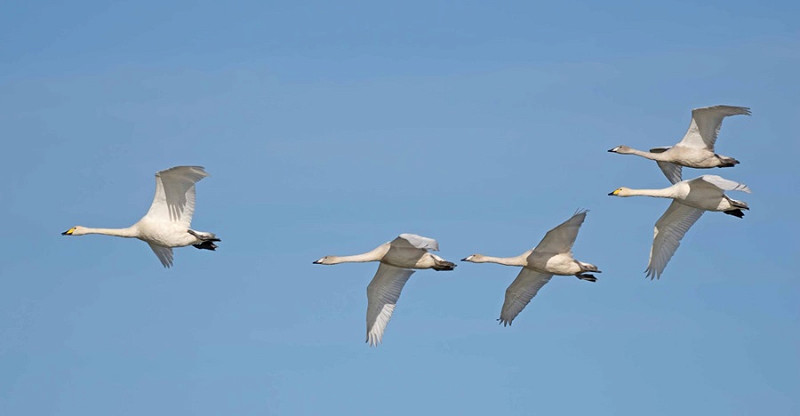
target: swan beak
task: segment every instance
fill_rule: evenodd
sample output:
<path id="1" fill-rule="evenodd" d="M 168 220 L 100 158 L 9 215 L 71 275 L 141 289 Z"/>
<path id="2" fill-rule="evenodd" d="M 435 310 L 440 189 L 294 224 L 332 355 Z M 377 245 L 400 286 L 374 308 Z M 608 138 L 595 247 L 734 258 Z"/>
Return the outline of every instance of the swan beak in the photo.
<path id="1" fill-rule="evenodd" d="M 470 258 L 468 257 L 462 259 L 459 261 L 470 261 L 468 259 Z"/>
<path id="2" fill-rule="evenodd" d="M 615 148 L 611 148 L 613 149 L 610 149 L 606 152 L 615 152 Z"/>
<path id="3" fill-rule="evenodd" d="M 317 260 L 318 261 L 315 261 L 311 264 L 322 264 L 321 261 Z"/>
<path id="4" fill-rule="evenodd" d="M 76 229 L 77 228 L 73 227 L 66 231 L 61 233 L 61 235 L 72 235 L 73 233 Z"/>
<path id="5" fill-rule="evenodd" d="M 608 193 L 608 196 L 614 196 L 616 191 L 614 192 Z"/>
<path id="6" fill-rule="evenodd" d="M 617 196 L 619 194 L 620 190 L 621 189 L 617 189 L 607 195 L 610 196 Z"/>

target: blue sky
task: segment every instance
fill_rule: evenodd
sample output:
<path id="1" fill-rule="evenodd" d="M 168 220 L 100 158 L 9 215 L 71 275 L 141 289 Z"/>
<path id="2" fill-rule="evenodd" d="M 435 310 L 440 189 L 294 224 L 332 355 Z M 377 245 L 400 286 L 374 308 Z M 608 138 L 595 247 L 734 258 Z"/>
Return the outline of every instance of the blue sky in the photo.
<path id="1" fill-rule="evenodd" d="M 0 414 L 75 415 L 218 414 L 580 414 L 800 414 L 800 277 L 794 264 L 800 254 L 798 144 L 800 41 L 800 7 L 794 2 L 667 2 L 646 5 L 624 2 L 407 2 L 391 5 L 368 2 L 138 2 L 18 2 L 0 6 L 0 127 L 5 159 L 0 166 L 0 212 L 5 220 L 0 275 Z M 439 239 L 442 256 L 453 261 L 477 252 L 509 257 L 527 250 L 579 208 L 591 209 L 574 248 L 575 256 L 604 270 L 596 284 L 556 276 L 507 329 L 496 324 L 505 289 L 517 275 L 515 268 L 460 263 L 455 272 L 418 271 L 407 284 L 380 347 L 364 345 L 365 290 L 376 264 L 314 266 L 310 262 L 326 254 L 358 254 L 407 231 Z M 726 118 L 716 149 L 743 162 L 733 169 L 685 170 L 685 178 L 711 172 L 750 185 L 753 194 L 731 194 L 752 206 L 744 219 L 709 212 L 690 230 L 659 282 L 644 279 L 653 226 L 669 202 L 647 198 L 616 199 L 605 195 L 619 186 L 654 188 L 668 185 L 654 162 L 605 152 L 620 143 L 643 149 L 675 143 L 685 132 L 692 108 L 716 104 L 749 105 L 754 115 Z M 155 171 L 182 164 L 203 165 L 212 176 L 199 183 L 194 228 L 216 232 L 223 240 L 217 252 L 177 249 L 174 269 L 164 270 L 145 243 L 100 236 L 65 238 L 59 233 L 74 225 L 123 228 L 139 219 L 151 204 Z"/>

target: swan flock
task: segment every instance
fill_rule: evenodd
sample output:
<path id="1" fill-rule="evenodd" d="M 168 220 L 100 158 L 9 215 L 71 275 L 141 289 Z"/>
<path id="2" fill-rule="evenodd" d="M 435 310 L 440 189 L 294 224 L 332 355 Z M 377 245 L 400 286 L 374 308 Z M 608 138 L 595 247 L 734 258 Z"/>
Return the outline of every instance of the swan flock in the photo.
<path id="1" fill-rule="evenodd" d="M 681 141 L 670 147 L 656 147 L 647 152 L 622 145 L 612 148 L 608 152 L 637 155 L 655 161 L 672 186 L 656 189 L 636 189 L 620 187 L 607 195 L 618 197 L 643 196 L 671 199 L 671 203 L 655 224 L 652 244 L 645 275 L 651 279 L 659 279 L 687 231 L 707 211 L 718 211 L 740 219 L 749 208 L 748 203 L 730 198 L 724 191 L 751 192 L 746 185 L 714 175 L 704 175 L 686 181 L 682 177 L 682 167 L 703 169 L 732 167 L 740 163 L 735 158 L 716 154 L 714 148 L 723 118 L 735 115 L 750 115 L 750 108 L 722 105 L 693 109 L 689 128 Z M 220 239 L 213 233 L 191 229 L 191 223 L 195 208 L 196 183 L 209 175 L 201 166 L 178 166 L 155 173 L 156 191 L 149 210 L 138 222 L 126 228 L 96 228 L 73 226 L 61 234 L 68 236 L 95 234 L 138 239 L 146 242 L 165 269 L 173 266 L 173 248 L 189 246 L 214 252 Z M 405 233 L 363 254 L 343 256 L 325 256 L 312 263 L 319 265 L 334 265 L 344 263 L 379 262 L 378 269 L 367 287 L 366 342 L 372 346 L 379 345 L 404 287 L 416 270 L 453 271 L 457 265 L 433 253 L 440 248 L 436 239 Z M 514 257 L 493 257 L 481 254 L 471 254 L 461 261 L 473 263 L 492 263 L 521 268 L 516 278 L 508 287 L 498 320 L 504 326 L 511 325 L 514 320 L 553 276 L 574 276 L 587 282 L 597 282 L 594 274 L 601 271 L 593 264 L 579 261 L 573 257 L 572 248 L 588 211 L 582 209 L 562 223 L 548 231 L 536 247 Z"/>

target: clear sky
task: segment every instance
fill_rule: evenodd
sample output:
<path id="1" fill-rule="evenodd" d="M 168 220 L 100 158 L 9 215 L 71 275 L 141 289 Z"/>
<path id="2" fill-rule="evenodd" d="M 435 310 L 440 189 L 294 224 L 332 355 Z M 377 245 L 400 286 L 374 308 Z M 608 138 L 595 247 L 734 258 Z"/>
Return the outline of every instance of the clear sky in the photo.
<path id="1" fill-rule="evenodd" d="M 0 135 L 2 142 L 0 209 L 4 224 L 0 272 L 0 415 L 261 415 L 372 414 L 800 415 L 800 221 L 798 215 L 800 7 L 796 1 L 734 1 L 604 2 L 172 2 L 153 1 L 15 2 L 0 5 Z M 496 325 L 505 290 L 519 271 L 508 266 L 461 263 L 454 272 L 417 271 L 406 286 L 380 347 L 365 345 L 366 288 L 377 264 L 311 265 L 323 255 L 362 253 L 405 232 L 437 238 L 444 258 L 455 261 L 475 252 L 499 256 L 519 255 L 581 207 L 591 210 L 574 246 L 575 257 L 603 269 L 597 284 L 556 276 L 508 328 Z M 753 194 L 730 193 L 751 206 L 744 219 L 709 212 L 690 230 L 659 282 L 644 277 L 654 224 L 669 204 L 660 199 L 607 197 L 617 186 L 656 188 L 669 185 L 652 161 L 605 152 L 620 143 L 643 149 L 675 143 L 686 132 L 692 108 L 719 104 L 750 106 L 753 115 L 726 118 L 716 149 L 743 162 L 732 169 L 684 170 L 687 178 L 710 172 L 750 185 Z M 153 196 L 155 171 L 186 164 L 205 166 L 211 176 L 200 183 L 193 226 L 222 237 L 218 252 L 177 248 L 174 269 L 164 269 L 144 242 L 100 236 L 66 238 L 59 234 L 71 226 L 124 227 L 144 216 Z"/>

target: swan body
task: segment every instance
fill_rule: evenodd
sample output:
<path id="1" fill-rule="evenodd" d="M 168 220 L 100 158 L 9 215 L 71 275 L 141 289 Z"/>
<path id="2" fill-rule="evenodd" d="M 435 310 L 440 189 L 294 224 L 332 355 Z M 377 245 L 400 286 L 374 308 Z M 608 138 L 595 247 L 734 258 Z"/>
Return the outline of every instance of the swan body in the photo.
<path id="1" fill-rule="evenodd" d="M 137 238 L 147 243 L 165 268 L 173 266 L 173 255 L 172 248 L 192 245 L 199 249 L 215 250 L 217 246 L 213 243 L 220 241 L 213 233 L 193 230 L 190 227 L 195 205 L 195 183 L 208 175 L 202 166 L 178 166 L 156 173 L 156 192 L 148 213 L 136 223 L 129 227 L 116 229 L 75 226 L 62 233 L 62 235 L 77 236 L 92 234 L 98 234 L 128 238 Z"/>
<path id="2" fill-rule="evenodd" d="M 381 343 L 383 334 L 394 310 L 402 290 L 405 284 L 416 269 L 453 270 L 456 265 L 428 251 L 438 251 L 438 242 L 433 239 L 412 234 L 402 234 L 392 241 L 385 243 L 366 253 L 349 256 L 326 256 L 312 263 L 330 265 L 355 262 L 380 262 L 378 269 L 367 289 L 368 304 L 366 317 L 367 327 L 366 341 L 371 347 Z"/>
<path id="3" fill-rule="evenodd" d="M 649 261 L 646 271 L 646 276 L 652 278 L 659 278 L 667 264 L 679 246 L 681 240 L 690 227 L 696 222 L 705 211 L 720 211 L 726 214 L 741 218 L 745 215 L 742 210 L 748 210 L 749 206 L 745 202 L 735 200 L 725 195 L 724 191 L 740 191 L 749 193 L 750 189 L 745 185 L 713 175 L 704 175 L 697 178 L 676 183 L 669 187 L 661 189 L 633 189 L 622 187 L 608 194 L 621 197 L 636 196 L 648 196 L 674 199 L 672 203 L 656 223 L 654 231 L 654 238 Z"/>
<path id="4" fill-rule="evenodd" d="M 549 231 L 535 248 L 527 251 L 518 256 L 504 258 L 487 256 L 480 254 L 473 254 L 461 260 L 476 263 L 495 263 L 510 266 L 523 267 L 518 276 L 506 291 L 505 299 L 499 320 L 504 326 L 510 325 L 516 317 L 547 282 L 555 275 L 573 275 L 583 280 L 594 282 L 596 278 L 589 272 L 601 273 L 594 264 L 581 262 L 573 258 L 571 250 L 580 228 L 585 219 L 587 211 L 579 211 L 568 220 Z"/>
<path id="5" fill-rule="evenodd" d="M 674 146 L 653 148 L 648 152 L 635 149 L 622 145 L 608 151 L 621 154 L 633 154 L 656 161 L 662 171 L 672 184 L 682 181 L 682 166 L 697 168 L 731 167 L 741 162 L 731 157 L 720 155 L 715 153 L 714 147 L 723 119 L 728 116 L 737 115 L 751 115 L 750 108 L 722 105 L 692 109 L 692 119 L 689 127 L 683 139 Z"/>

